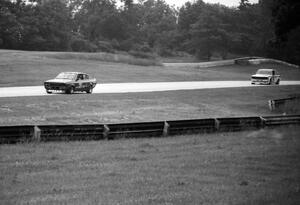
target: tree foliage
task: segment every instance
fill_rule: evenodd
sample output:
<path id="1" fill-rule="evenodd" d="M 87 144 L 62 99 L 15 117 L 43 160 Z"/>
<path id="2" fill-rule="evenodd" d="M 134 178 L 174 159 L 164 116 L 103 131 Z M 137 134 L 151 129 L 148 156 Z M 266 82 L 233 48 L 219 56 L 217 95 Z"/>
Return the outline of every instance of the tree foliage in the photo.
<path id="1" fill-rule="evenodd" d="M 294 0 L 261 0 L 256 4 L 250 4 L 248 0 L 241 0 L 238 8 L 231 8 L 218 4 L 209 4 L 200 0 L 185 3 L 181 8 L 177 9 L 169 5 L 163 0 L 121 0 L 122 5 L 117 4 L 115 0 L 0 0 L 0 48 L 11 49 L 38 50 L 54 50 L 61 51 L 65 50 L 94 52 L 98 51 L 113 52 L 117 50 L 129 51 L 136 54 L 140 53 L 144 56 L 153 56 L 144 53 L 156 53 L 160 55 L 172 55 L 178 51 L 187 52 L 201 59 L 209 60 L 215 56 L 226 58 L 230 55 L 250 55 L 271 56 L 299 63 L 299 15 L 300 3 Z"/>
<path id="2" fill-rule="evenodd" d="M 272 14 L 272 18 L 274 25 L 276 38 L 272 42 L 273 55 L 274 55 L 278 58 L 292 62 L 300 64 L 300 24 L 299 20 L 300 16 L 300 2 L 295 0 L 274 0 L 268 3 L 271 8 Z"/>

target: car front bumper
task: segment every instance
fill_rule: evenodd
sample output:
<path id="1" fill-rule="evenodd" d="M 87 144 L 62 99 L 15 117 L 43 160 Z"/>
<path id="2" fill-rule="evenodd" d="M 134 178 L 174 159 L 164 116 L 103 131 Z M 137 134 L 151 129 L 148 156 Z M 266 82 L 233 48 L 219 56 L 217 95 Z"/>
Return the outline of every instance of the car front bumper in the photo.
<path id="1" fill-rule="evenodd" d="M 267 84 L 265 85 L 269 84 L 269 79 L 251 79 L 251 84 Z"/>
<path id="2" fill-rule="evenodd" d="M 64 90 L 68 89 L 69 86 L 67 84 L 59 83 L 44 83 L 44 86 L 46 90 L 57 90 L 66 91 Z"/>

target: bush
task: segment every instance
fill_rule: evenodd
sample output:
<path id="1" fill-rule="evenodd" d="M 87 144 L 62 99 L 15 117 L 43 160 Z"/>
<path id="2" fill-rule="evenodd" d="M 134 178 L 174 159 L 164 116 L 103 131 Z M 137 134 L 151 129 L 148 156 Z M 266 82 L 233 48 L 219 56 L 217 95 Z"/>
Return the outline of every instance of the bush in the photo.
<path id="1" fill-rule="evenodd" d="M 111 44 L 113 48 L 113 49 L 120 50 L 120 45 L 118 41 L 119 40 L 113 39 L 111 42 Z"/>
<path id="2" fill-rule="evenodd" d="M 97 50 L 97 46 L 86 40 L 81 38 L 77 38 L 77 37 L 71 40 L 70 46 L 72 50 L 72 51 L 81 52 L 96 52 Z"/>
<path id="3" fill-rule="evenodd" d="M 127 51 L 133 50 L 134 49 L 135 41 L 132 39 L 127 39 L 125 40 L 120 42 L 120 50 Z"/>
<path id="4" fill-rule="evenodd" d="M 172 50 L 165 48 L 160 47 L 160 48 L 157 49 L 158 56 L 159 55 L 163 57 L 169 57 L 174 56 L 174 52 Z"/>
<path id="5" fill-rule="evenodd" d="M 113 47 L 111 43 L 107 41 L 98 41 L 97 43 L 98 51 L 102 52 L 113 53 L 115 52 Z"/>
<path id="6" fill-rule="evenodd" d="M 144 45 L 140 45 L 138 49 L 140 51 L 144 52 L 148 52 L 148 53 L 152 52 L 152 50 L 149 46 L 148 44 L 142 44 Z"/>
<path id="7" fill-rule="evenodd" d="M 139 51 L 133 50 L 129 51 L 128 53 L 133 56 L 138 58 L 149 59 L 155 59 L 155 56 L 151 53 Z"/>

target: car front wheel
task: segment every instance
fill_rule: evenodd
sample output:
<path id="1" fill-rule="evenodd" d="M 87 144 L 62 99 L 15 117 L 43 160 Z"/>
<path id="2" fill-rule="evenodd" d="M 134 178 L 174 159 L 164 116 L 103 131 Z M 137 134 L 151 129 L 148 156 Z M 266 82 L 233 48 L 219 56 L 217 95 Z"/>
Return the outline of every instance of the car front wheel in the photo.
<path id="1" fill-rule="evenodd" d="M 268 84 L 271 85 L 273 84 L 273 79 L 272 78 L 270 79 Z"/>
<path id="2" fill-rule="evenodd" d="M 91 85 L 88 89 L 87 91 L 86 89 L 86 93 L 91 94 L 93 90 L 93 87 Z"/>
<path id="3" fill-rule="evenodd" d="M 74 92 L 74 87 L 72 86 L 66 90 L 66 93 L 69 94 L 73 94 Z"/>
<path id="4" fill-rule="evenodd" d="M 53 93 L 49 90 L 47 90 L 45 91 L 49 94 Z"/>

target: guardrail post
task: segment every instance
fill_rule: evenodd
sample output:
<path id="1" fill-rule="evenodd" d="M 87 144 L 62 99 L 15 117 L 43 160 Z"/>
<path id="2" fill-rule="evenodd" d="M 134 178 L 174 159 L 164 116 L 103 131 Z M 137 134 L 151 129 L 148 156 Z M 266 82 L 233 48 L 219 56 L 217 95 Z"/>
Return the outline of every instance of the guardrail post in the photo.
<path id="1" fill-rule="evenodd" d="M 215 120 L 215 130 L 218 131 L 220 126 L 220 122 L 217 118 L 213 119 Z"/>
<path id="2" fill-rule="evenodd" d="M 164 122 L 163 135 L 164 137 L 168 136 L 169 128 L 170 126 L 167 121 Z"/>
<path id="3" fill-rule="evenodd" d="M 34 126 L 33 137 L 33 141 L 38 142 L 40 142 L 41 136 L 41 131 L 38 126 Z"/>
<path id="4" fill-rule="evenodd" d="M 268 102 L 269 108 L 271 111 L 275 110 L 275 104 L 274 100 L 269 100 Z"/>
<path id="5" fill-rule="evenodd" d="M 104 139 L 108 139 L 109 132 L 110 130 L 108 126 L 104 124 L 104 126 L 103 124 L 104 128 L 103 135 Z"/>
<path id="6" fill-rule="evenodd" d="M 261 116 L 260 115 L 261 123 L 261 128 L 264 128 L 266 123 L 266 119 Z"/>

